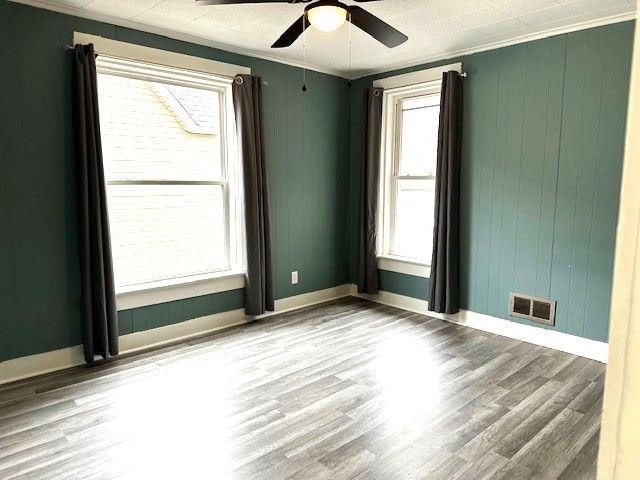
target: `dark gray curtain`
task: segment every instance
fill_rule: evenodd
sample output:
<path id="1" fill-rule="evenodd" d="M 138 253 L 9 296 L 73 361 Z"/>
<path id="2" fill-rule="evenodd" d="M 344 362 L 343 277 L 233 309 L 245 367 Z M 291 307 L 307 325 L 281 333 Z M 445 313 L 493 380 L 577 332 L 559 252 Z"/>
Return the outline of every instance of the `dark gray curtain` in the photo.
<path id="1" fill-rule="evenodd" d="M 438 142 L 435 196 L 435 208 L 429 303 L 428 307 L 431 311 L 450 314 L 457 313 L 459 309 L 459 218 L 460 175 L 463 111 L 463 80 L 457 71 L 444 72 L 441 93 L 441 101 Z"/>
<path id="2" fill-rule="evenodd" d="M 379 289 L 379 284 L 377 262 L 377 218 L 379 187 L 380 155 L 383 96 L 383 89 L 370 88 L 366 91 L 365 102 L 365 140 L 361 174 L 360 218 L 358 260 L 358 293 L 377 294 Z"/>
<path id="3" fill-rule="evenodd" d="M 245 310 L 247 315 L 256 316 L 275 309 L 272 288 L 272 276 L 267 184 L 265 158 L 262 100 L 262 78 L 249 75 L 238 75 L 233 84 L 233 97 L 237 128 L 241 138 L 245 204 L 245 213 L 247 252 L 247 269 L 245 289 Z"/>
<path id="4" fill-rule="evenodd" d="M 102 154 L 97 91 L 97 82 L 94 47 L 90 45 L 76 45 L 73 51 L 74 63 L 74 85 L 73 92 L 75 151 L 77 169 L 81 258 L 83 323 L 84 329 L 84 352 L 86 363 L 93 364 L 108 360 L 118 354 L 118 329 L 109 227 Z"/>

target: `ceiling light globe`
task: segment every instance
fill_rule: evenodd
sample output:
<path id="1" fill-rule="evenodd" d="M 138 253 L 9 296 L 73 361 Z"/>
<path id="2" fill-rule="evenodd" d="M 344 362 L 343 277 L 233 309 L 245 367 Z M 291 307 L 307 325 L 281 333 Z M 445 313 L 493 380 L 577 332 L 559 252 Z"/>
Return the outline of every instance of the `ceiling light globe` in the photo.
<path id="1" fill-rule="evenodd" d="M 309 23 L 317 29 L 323 32 L 332 32 L 338 29 L 346 21 L 347 13 L 345 9 L 337 6 L 325 5 L 313 8 L 308 11 L 308 15 Z"/>

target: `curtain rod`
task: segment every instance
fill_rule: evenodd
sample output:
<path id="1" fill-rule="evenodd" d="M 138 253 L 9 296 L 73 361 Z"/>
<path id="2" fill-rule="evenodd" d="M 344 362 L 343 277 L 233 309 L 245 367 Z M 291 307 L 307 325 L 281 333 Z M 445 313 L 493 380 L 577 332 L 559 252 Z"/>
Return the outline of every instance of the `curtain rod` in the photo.
<path id="1" fill-rule="evenodd" d="M 66 44 L 64 48 L 65 48 L 66 51 L 69 51 L 74 50 L 75 47 L 71 45 Z M 270 86 L 269 81 L 265 80 L 263 80 L 262 83 L 262 85 L 266 86 Z"/>
<path id="2" fill-rule="evenodd" d="M 74 46 L 70 45 L 66 44 L 68 45 L 65 45 L 65 50 L 73 50 L 74 48 Z M 461 77 L 465 78 L 469 77 L 468 76 L 467 72 L 464 72 L 460 74 Z M 266 86 L 269 86 L 269 82 L 265 80 L 263 80 L 262 84 Z"/>

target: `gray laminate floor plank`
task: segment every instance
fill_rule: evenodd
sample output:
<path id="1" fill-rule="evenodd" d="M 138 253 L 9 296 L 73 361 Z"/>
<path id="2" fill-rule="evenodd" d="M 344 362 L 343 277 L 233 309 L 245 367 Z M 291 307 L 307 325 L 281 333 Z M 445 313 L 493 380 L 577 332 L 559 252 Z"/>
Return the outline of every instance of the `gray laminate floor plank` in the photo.
<path id="1" fill-rule="evenodd" d="M 338 480 L 365 479 L 493 480 L 506 479 L 584 480 L 594 479 L 605 365 L 586 359 L 363 300 L 348 298 L 286 313 L 158 349 L 130 355 L 98 368 L 78 367 L 0 386 L 0 480 L 19 479 L 215 479 Z"/>

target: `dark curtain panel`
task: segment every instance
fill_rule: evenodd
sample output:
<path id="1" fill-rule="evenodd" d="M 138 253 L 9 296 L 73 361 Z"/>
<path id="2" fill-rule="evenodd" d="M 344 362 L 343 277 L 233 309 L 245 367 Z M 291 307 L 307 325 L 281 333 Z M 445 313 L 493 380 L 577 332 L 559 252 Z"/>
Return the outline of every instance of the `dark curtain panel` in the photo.
<path id="1" fill-rule="evenodd" d="M 458 72 L 450 71 L 443 74 L 438 142 L 435 196 L 435 209 L 429 302 L 428 307 L 431 311 L 450 314 L 457 313 L 459 309 L 459 218 L 460 175 L 463 111 L 463 87 L 462 78 Z"/>
<path id="2" fill-rule="evenodd" d="M 256 316 L 275 309 L 272 288 L 272 279 L 270 233 L 264 139 L 262 100 L 262 78 L 249 75 L 238 75 L 233 84 L 233 98 L 235 110 L 237 129 L 241 139 L 245 203 L 245 213 L 247 252 L 247 269 L 245 289 L 245 310 L 247 315 Z"/>
<path id="3" fill-rule="evenodd" d="M 379 187 L 379 182 L 383 96 L 383 89 L 371 88 L 366 91 L 365 106 L 365 140 L 361 174 L 360 219 L 358 259 L 358 293 L 377 294 L 379 289 L 379 284 L 377 262 L 377 218 Z"/>
<path id="4" fill-rule="evenodd" d="M 75 151 L 77 170 L 82 279 L 82 296 L 84 339 L 84 353 L 86 362 L 92 364 L 108 360 L 118 354 L 118 328 L 107 203 L 102 156 L 97 89 L 97 80 L 94 47 L 90 45 L 76 45 L 73 51 L 74 61 L 74 86 L 73 91 Z"/>

